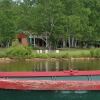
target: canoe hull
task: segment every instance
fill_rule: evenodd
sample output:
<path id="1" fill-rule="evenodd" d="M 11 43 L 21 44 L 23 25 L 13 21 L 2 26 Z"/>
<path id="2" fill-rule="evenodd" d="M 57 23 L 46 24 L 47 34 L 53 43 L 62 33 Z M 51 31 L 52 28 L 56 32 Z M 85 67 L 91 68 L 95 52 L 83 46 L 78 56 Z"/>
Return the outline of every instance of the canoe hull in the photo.
<path id="1" fill-rule="evenodd" d="M 71 70 L 69 71 L 63 71 L 47 72 L 0 72 L 0 89 L 6 89 L 23 90 L 100 90 L 100 70 L 96 71 L 83 71 Z"/>
<path id="2" fill-rule="evenodd" d="M 100 90 L 100 81 L 58 81 L 54 80 L 56 81 L 48 80 L 39 80 L 41 81 L 37 80 L 14 80 L 4 79 L 0 79 L 0 89 L 7 89 L 22 90 Z"/>

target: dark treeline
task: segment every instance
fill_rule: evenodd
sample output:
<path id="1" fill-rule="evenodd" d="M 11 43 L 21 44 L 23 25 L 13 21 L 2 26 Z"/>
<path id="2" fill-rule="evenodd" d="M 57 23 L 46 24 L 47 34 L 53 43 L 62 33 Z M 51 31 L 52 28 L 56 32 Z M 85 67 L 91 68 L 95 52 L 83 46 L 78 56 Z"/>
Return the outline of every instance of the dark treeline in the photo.
<path id="1" fill-rule="evenodd" d="M 34 33 L 40 35 L 46 35 L 49 37 L 48 40 L 49 46 L 51 45 L 55 47 L 64 47 L 62 48 L 69 47 L 88 47 L 92 46 L 99 47 L 100 45 L 100 0 L 22 0 L 0 0 L 0 46 L 8 46 L 19 32 Z"/>

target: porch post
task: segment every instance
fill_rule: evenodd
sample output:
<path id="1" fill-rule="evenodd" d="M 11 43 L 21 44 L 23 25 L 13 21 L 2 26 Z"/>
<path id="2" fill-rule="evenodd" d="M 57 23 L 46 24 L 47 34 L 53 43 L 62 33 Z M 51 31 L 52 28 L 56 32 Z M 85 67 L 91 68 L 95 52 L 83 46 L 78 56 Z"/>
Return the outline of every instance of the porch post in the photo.
<path id="1" fill-rule="evenodd" d="M 31 46 L 32 44 L 32 39 L 33 37 L 31 33 L 29 36 L 29 41 Z"/>

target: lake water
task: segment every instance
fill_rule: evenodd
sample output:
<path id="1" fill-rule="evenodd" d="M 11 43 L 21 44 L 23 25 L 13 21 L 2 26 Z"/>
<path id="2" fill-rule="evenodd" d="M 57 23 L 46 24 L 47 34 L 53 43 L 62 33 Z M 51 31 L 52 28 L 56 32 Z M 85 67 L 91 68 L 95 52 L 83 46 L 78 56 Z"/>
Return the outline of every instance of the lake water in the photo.
<path id="1" fill-rule="evenodd" d="M 100 100 L 100 92 L 98 91 L 22 91 L 8 90 L 0 90 L 0 100 Z"/>
<path id="2" fill-rule="evenodd" d="M 10 71 L 60 71 L 72 69 L 77 70 L 100 70 L 100 60 L 95 60 L 73 61 L 57 60 L 52 61 L 54 60 L 50 61 L 38 61 L 30 62 L 20 61 L 8 63 L 0 63 L 0 70 L 1 72 L 3 71 L 7 71 L 5 72 Z M 100 100 L 100 91 L 23 91 L 7 90 L 0 90 L 0 100 Z"/>
<path id="3" fill-rule="evenodd" d="M 0 71 L 60 71 L 72 69 L 77 70 L 100 70 L 100 60 L 86 60 L 74 61 L 58 60 L 52 60 L 50 61 L 36 61 L 30 62 L 20 61 L 8 63 L 0 63 Z"/>

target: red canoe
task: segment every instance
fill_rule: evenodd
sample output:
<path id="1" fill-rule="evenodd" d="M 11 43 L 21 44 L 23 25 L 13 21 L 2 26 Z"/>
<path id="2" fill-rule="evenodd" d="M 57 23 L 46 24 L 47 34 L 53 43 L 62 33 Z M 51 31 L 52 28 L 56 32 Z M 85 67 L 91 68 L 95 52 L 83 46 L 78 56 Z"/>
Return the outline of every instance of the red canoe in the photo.
<path id="1" fill-rule="evenodd" d="M 82 71 L 70 70 L 72 71 L 67 71 L 45 72 L 0 72 L 0 89 L 8 89 L 25 90 L 100 90 L 100 70 L 98 71 Z"/>

